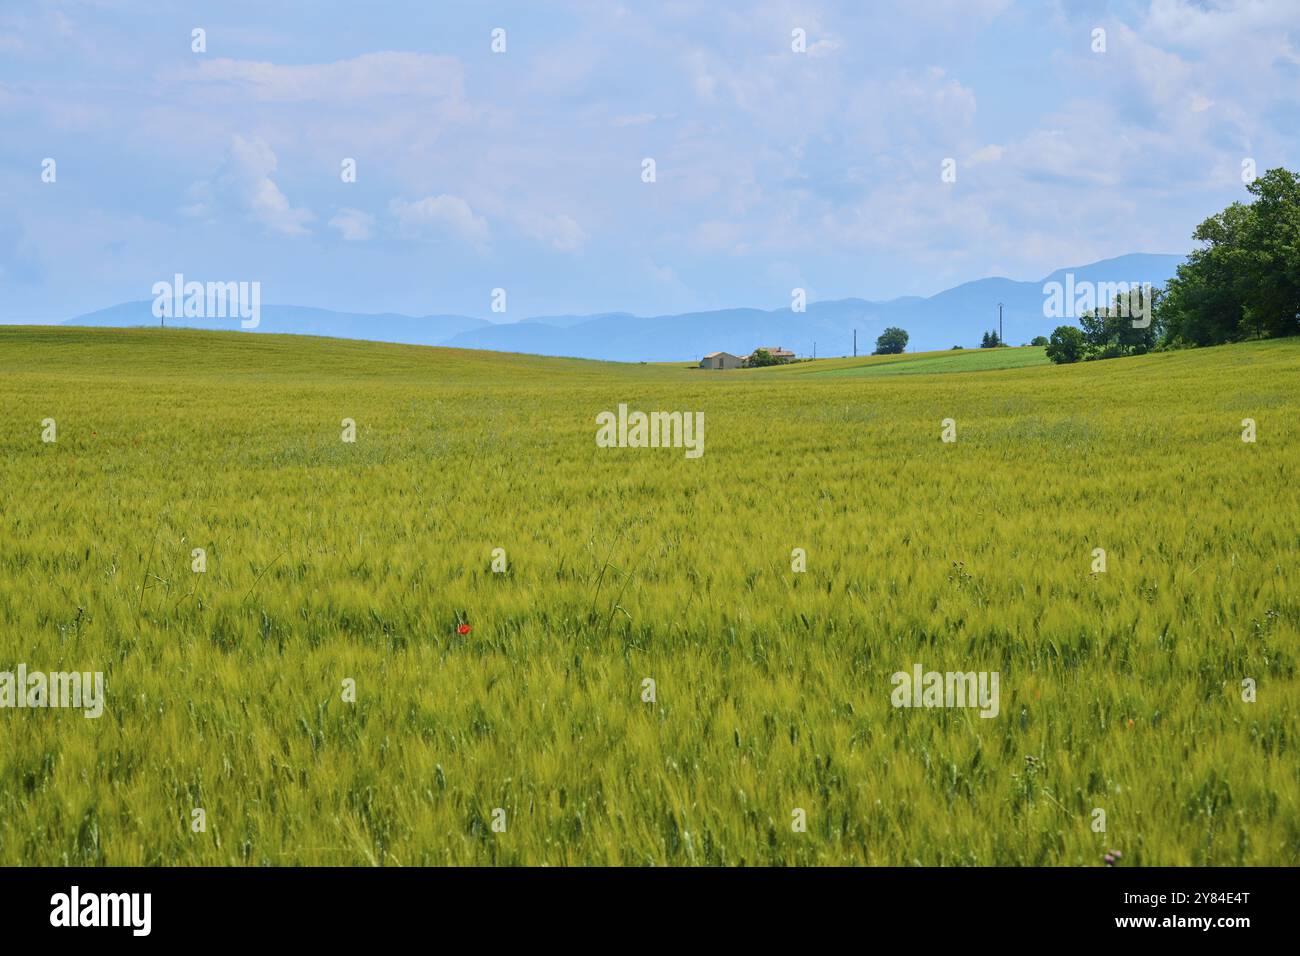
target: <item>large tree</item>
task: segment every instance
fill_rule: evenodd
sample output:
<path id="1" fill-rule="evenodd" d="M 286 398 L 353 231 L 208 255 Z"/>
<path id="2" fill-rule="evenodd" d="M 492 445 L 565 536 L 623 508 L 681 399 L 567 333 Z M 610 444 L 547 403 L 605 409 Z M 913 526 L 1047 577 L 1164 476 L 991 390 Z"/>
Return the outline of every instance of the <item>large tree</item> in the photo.
<path id="1" fill-rule="evenodd" d="M 897 327 L 889 327 L 884 330 L 877 340 L 874 354 L 880 355 L 889 354 L 899 354 L 905 351 L 909 336 L 906 331 Z"/>
<path id="2" fill-rule="evenodd" d="M 1080 361 L 1084 357 L 1085 347 L 1083 331 L 1073 326 L 1059 326 L 1053 332 L 1046 348 L 1046 355 L 1055 364 L 1067 364 Z"/>
<path id="3" fill-rule="evenodd" d="M 1192 236 L 1206 245 L 1193 251 L 1170 282 L 1157 313 L 1170 345 L 1211 345 L 1257 337 L 1274 337 L 1300 334 L 1300 179 L 1292 171 L 1272 169 L 1246 187 L 1255 198 L 1250 204 L 1235 203 L 1202 223 Z"/>

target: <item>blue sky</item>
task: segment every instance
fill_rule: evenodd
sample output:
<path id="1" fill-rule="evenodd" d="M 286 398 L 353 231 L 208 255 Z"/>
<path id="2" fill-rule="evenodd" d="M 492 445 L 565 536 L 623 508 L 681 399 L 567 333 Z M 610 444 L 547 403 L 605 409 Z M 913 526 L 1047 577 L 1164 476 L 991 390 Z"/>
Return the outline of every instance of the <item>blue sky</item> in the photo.
<path id="1" fill-rule="evenodd" d="M 811 300 L 927 294 L 989 274 L 1033 280 L 1055 269 L 1130 252 L 1187 252 L 1196 223 L 1244 193 L 1240 164 L 1300 167 L 1300 2 L 931 0 L 585 3 L 146 2 L 142 0 L 4 1 L 0 9 L 0 321 L 61 319 L 123 301 L 151 298 L 151 285 L 178 272 L 198 281 L 261 281 L 264 301 L 360 311 L 459 313 L 508 320 L 543 314 L 630 311 L 645 315 L 732 306 L 783 307 L 800 286 Z M 507 289 L 507 315 L 490 313 L 491 291 Z M 192 29 L 206 30 L 206 53 L 191 52 Z M 357 182 L 341 181 L 343 159 L 357 160 Z M 506 52 L 491 52 L 492 29 L 505 29 Z M 944 159 L 956 160 L 956 183 L 940 180 Z M 655 159 L 657 182 L 641 181 L 644 158 Z M 42 183 L 43 159 L 56 160 L 56 182 Z M 806 53 L 791 50 L 793 29 L 806 31 Z M 1106 30 L 1106 52 L 1092 51 L 1095 28 Z"/>

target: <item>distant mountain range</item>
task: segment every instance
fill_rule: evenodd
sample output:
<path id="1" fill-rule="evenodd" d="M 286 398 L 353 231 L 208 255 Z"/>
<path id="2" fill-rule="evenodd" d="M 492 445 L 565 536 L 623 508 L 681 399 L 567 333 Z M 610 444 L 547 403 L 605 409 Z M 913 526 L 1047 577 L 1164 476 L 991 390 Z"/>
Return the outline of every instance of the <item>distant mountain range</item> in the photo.
<path id="1" fill-rule="evenodd" d="M 875 302 L 856 298 L 808 303 L 806 312 L 741 308 L 648 317 L 622 313 L 536 317 L 511 324 L 458 315 L 359 314 L 296 306 L 263 305 L 257 332 L 305 334 L 390 342 L 624 361 L 688 361 L 717 350 L 743 355 L 760 346 L 782 346 L 799 354 L 828 356 L 851 354 L 856 328 L 860 355 L 871 352 L 877 335 L 887 326 L 900 326 L 910 333 L 909 352 L 978 345 L 983 332 L 997 327 L 999 302 L 1003 304 L 1003 331 L 1008 344 L 1021 344 L 1076 320 L 1044 316 L 1044 285 L 1073 275 L 1074 284 L 1114 282 L 1165 284 L 1185 257 L 1174 255 L 1132 254 L 1077 267 L 1061 269 L 1035 282 L 992 277 L 969 282 L 929 297 L 907 297 Z M 120 327 L 157 325 L 150 300 L 126 303 L 71 319 L 63 324 Z M 215 329 L 239 329 L 237 319 L 167 319 L 170 326 Z"/>

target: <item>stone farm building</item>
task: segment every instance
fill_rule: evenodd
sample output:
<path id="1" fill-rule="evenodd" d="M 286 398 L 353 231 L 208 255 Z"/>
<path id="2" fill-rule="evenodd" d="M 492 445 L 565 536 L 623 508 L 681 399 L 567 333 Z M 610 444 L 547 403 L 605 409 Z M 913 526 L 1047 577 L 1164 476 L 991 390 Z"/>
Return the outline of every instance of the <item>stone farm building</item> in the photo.
<path id="1" fill-rule="evenodd" d="M 699 368 L 712 369 L 737 369 L 742 367 L 744 359 L 730 353 L 720 351 L 706 354 L 699 364 Z"/>

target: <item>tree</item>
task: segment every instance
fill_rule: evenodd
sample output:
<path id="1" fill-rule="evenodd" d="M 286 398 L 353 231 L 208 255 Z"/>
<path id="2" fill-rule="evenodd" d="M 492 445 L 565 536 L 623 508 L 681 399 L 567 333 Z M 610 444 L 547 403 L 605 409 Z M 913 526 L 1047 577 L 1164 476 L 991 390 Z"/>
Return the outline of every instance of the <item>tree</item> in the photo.
<path id="1" fill-rule="evenodd" d="M 749 358 L 748 363 L 750 367 L 765 367 L 780 364 L 780 361 L 776 358 L 767 350 L 763 348 L 759 348 L 753 352 Z"/>
<path id="2" fill-rule="evenodd" d="M 980 348 L 994 348 L 1001 347 L 1003 343 L 996 331 L 984 332 L 981 342 Z"/>
<path id="3" fill-rule="evenodd" d="M 906 331 L 897 327 L 889 327 L 884 330 L 877 340 L 874 354 L 880 355 L 893 354 L 901 354 L 905 349 L 910 336 Z"/>
<path id="4" fill-rule="evenodd" d="M 1244 323 L 1249 333 L 1263 337 L 1280 337 L 1300 334 L 1300 177 L 1284 169 L 1276 169 L 1250 184 L 1248 190 L 1257 197 L 1251 208 L 1254 213 L 1245 238 L 1250 257 L 1244 295 L 1246 310 Z"/>
<path id="5" fill-rule="evenodd" d="M 1085 355 L 1085 340 L 1083 330 L 1073 326 L 1059 326 L 1054 330 L 1046 347 L 1046 355 L 1054 364 L 1067 364 L 1080 361 Z"/>
<path id="6" fill-rule="evenodd" d="M 1100 359 L 1143 354 L 1157 348 L 1161 324 L 1155 316 L 1157 299 L 1163 294 L 1147 287 L 1137 286 L 1130 291 L 1119 293 L 1108 306 L 1084 314 L 1079 320 L 1084 335 L 1086 359 Z"/>
<path id="7" fill-rule="evenodd" d="M 1276 337 L 1300 334 L 1300 177 L 1284 168 L 1272 169 L 1246 187 L 1255 199 L 1249 205 L 1236 202 L 1199 225 L 1192 237 L 1206 246 L 1193 251 L 1168 285 L 1157 312 L 1167 345 L 1181 346 L 1213 345 L 1256 337 Z"/>
<path id="8" fill-rule="evenodd" d="M 1050 340 L 1045 336 L 1040 335 L 1033 338 L 1030 343 L 1031 346 L 1044 347 L 1048 345 Z"/>
<path id="9" fill-rule="evenodd" d="M 963 346 L 959 344 L 953 346 L 951 350 L 963 350 L 964 346 Z"/>

